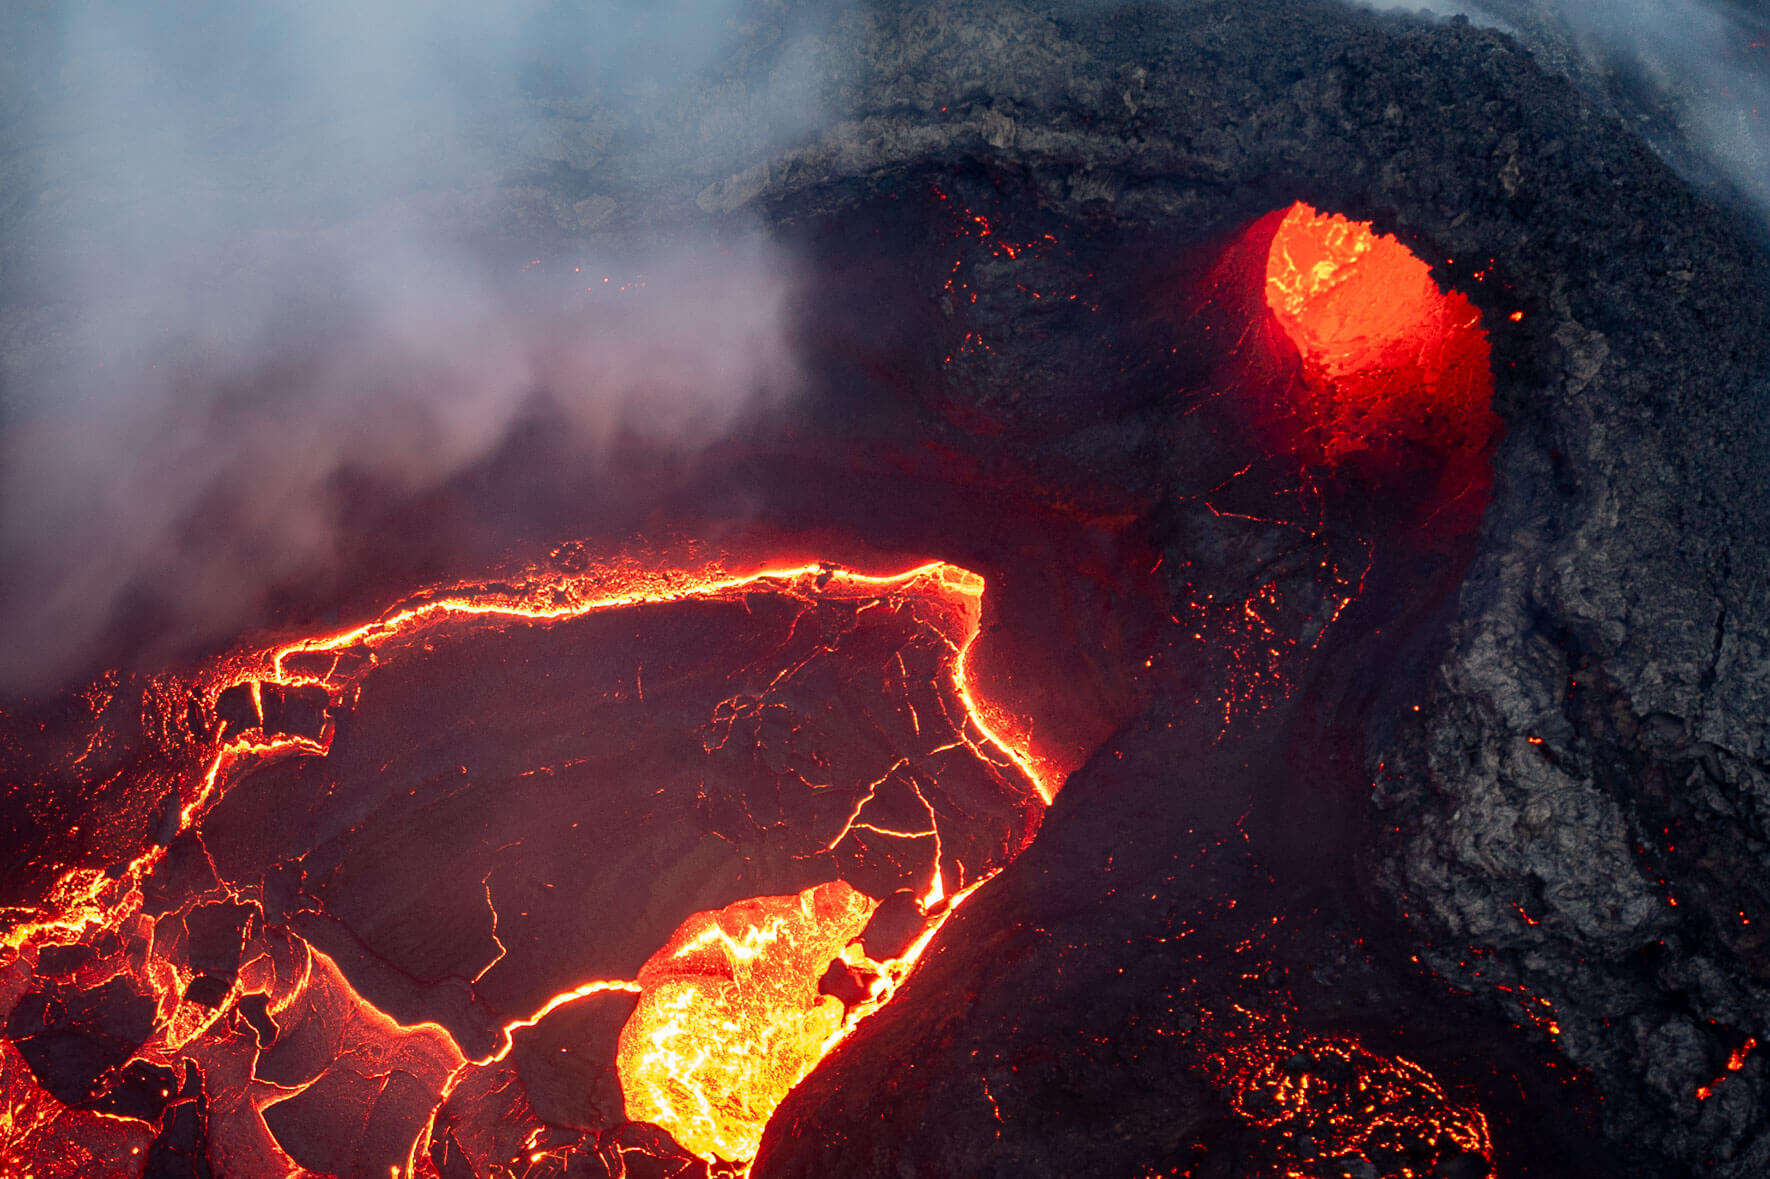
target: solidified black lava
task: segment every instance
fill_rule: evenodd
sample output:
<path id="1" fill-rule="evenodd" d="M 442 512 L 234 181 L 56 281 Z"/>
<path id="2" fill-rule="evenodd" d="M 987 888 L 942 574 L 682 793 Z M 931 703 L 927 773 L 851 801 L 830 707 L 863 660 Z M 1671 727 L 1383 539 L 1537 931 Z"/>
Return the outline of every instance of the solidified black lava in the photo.
<path id="1" fill-rule="evenodd" d="M 1203 1030 L 1238 1003 L 1420 1063 L 1491 1121 L 1499 1176 L 1754 1177 L 1770 1171 L 1770 1047 L 1770 906 L 1770 486 L 1770 262 L 1740 215 L 1691 192 L 1629 132 L 1501 33 L 1305 0 L 1071 6 L 878 0 L 833 17 L 805 60 L 833 115 L 818 131 L 783 133 L 749 110 L 721 137 L 701 118 L 750 84 L 740 66 L 588 171 L 535 160 L 485 201 L 512 256 L 570 257 L 689 222 L 709 238 L 756 221 L 805 260 L 799 346 L 813 392 L 684 471 L 650 469 L 624 500 L 575 467 L 544 416 L 466 478 L 418 499 L 365 499 L 339 545 L 345 590 L 292 593 L 279 620 L 301 625 L 575 536 L 617 539 L 664 521 L 677 535 L 843 537 L 861 548 L 934 554 L 985 573 L 1002 677 L 1027 711 L 1081 732 L 1089 718 L 1133 714 L 1073 776 L 1028 853 L 960 910 L 907 988 L 791 1094 L 765 1139 L 755 1175 L 1255 1175 L 1318 1147 L 1318 1126 L 1262 1132 L 1209 1079 Z M 150 916 L 226 879 L 261 889 L 268 923 L 288 923 L 389 1011 L 442 1022 L 483 1053 L 502 1021 L 582 976 L 546 939 L 579 918 L 537 891 L 494 931 L 517 953 L 473 993 L 460 984 L 499 952 L 485 898 L 498 839 L 535 817 L 485 816 L 473 783 L 542 805 L 527 771 L 644 736 L 636 711 L 605 731 L 572 730 L 572 691 L 604 691 L 584 666 L 537 644 L 519 671 L 457 654 L 448 700 L 397 673 L 372 679 L 328 766 L 293 760 L 260 773 L 217 816 L 212 848 L 179 837 L 144 890 Z M 1236 401 L 1292 376 L 1284 356 L 1237 367 L 1259 298 L 1212 287 L 1212 264 L 1247 226 L 1298 199 L 1395 233 L 1483 312 L 1505 432 L 1479 531 L 1443 539 L 1402 518 L 1394 485 L 1337 485 L 1259 452 Z M 466 1179 L 518 1146 L 480 1125 L 607 1126 L 618 1098 L 582 1046 L 608 1041 L 630 999 L 608 994 L 548 1017 L 519 1055 L 463 1085 L 434 1116 L 408 1073 L 337 1067 L 323 1017 L 238 1003 L 267 1081 L 312 1087 L 266 1116 L 312 1168 L 383 1173 L 427 1117 L 438 1174 Z M 25 851 L 0 871 L 6 903 L 30 901 L 66 863 L 110 868 L 170 835 L 166 802 L 118 804 L 120 767 L 168 783 L 174 771 L 124 705 L 147 681 L 125 676 L 105 700 L 7 709 L 7 788 L 6 830 Z M 90 959 L 46 950 L 6 1032 L 60 1099 L 109 1101 L 157 1121 L 151 1174 L 201 1174 L 209 1101 L 194 1065 L 164 1110 L 123 1062 L 139 1041 L 138 997 L 89 998 L 72 980 Z M 319 735 L 327 719 L 313 693 L 235 691 L 182 715 L 184 730 Z M 238 970 L 238 914 L 222 905 L 186 925 L 202 1003 Z M 1454 1143 L 1414 1142 L 1321 1164 L 1385 1177 L 1421 1160 L 1440 1179 L 1480 1173 Z M 740 800 L 684 791 L 658 813 L 685 844 L 730 834 Z M 1202 637 L 1259 591 L 1275 602 L 1252 646 Z M 385 856 L 466 840 L 448 880 L 386 868 Z M 647 1127 L 622 1126 L 607 1142 L 639 1166 L 678 1155 Z M 495 733 L 461 728 L 502 688 L 526 702 Z M 867 933 L 894 946 L 913 936 L 915 917 L 897 902 Z M 560 122 L 595 124 L 595 100 L 560 82 Z M 67 770 L 99 723 L 128 736 Z M 756 46 L 778 45 L 790 22 L 777 13 L 750 30 Z M 327 1128 L 346 1112 L 374 1132 L 337 1144 Z M 620 974 L 657 944 L 647 933 L 608 962 Z M 114 813 L 110 829 L 73 831 L 67 817 Z M 587 192 L 620 211 L 586 228 Z M 564 857 L 573 837 L 523 829 Z M 384 809 L 398 836 L 357 825 Z M 874 864 L 880 893 L 904 884 Z M 320 805 L 342 786 L 349 814 Z M 1248 689 L 1222 707 L 1232 672 Z"/>
<path id="2" fill-rule="evenodd" d="M 936 408 L 942 442 L 968 455 L 992 446 L 978 420 L 1012 434 L 1025 463 L 1084 498 L 1110 469 L 1158 542 L 1176 609 L 1202 586 L 1234 594 L 1283 541 L 1208 513 L 1198 501 L 1230 447 L 1195 358 L 1164 359 L 1124 292 L 1160 299 L 1161 255 L 1181 277 L 1211 242 L 1296 197 L 1391 229 L 1485 311 L 1506 438 L 1495 459 L 1496 490 L 1468 568 L 1380 546 L 1364 594 L 1298 676 L 1293 702 L 1250 722 L 1266 751 L 1215 754 L 1192 668 L 1174 668 L 1139 727 L 1075 777 L 1035 845 L 960 922 L 911 989 L 788 1099 L 756 1173 L 1054 1174 L 1174 1166 L 1227 1175 L 1259 1167 L 1211 1094 L 1191 1089 L 1165 1024 L 1226 984 L 1222 962 L 1196 976 L 1150 960 L 1162 914 L 1229 890 L 1266 897 L 1257 912 L 1345 927 L 1361 950 L 1360 981 L 1301 943 L 1275 952 L 1306 1010 L 1327 1025 L 1371 1030 L 1488 1100 L 1503 1174 L 1755 1174 L 1770 1156 L 1761 1110 L 1766 1065 L 1737 1050 L 1764 1034 L 1759 889 L 1764 853 L 1766 587 L 1764 433 L 1766 262 L 1740 220 L 1689 193 L 1646 150 L 1500 35 L 1457 25 L 1424 26 L 1325 6 L 1273 3 L 1037 15 L 986 5 L 875 25 L 850 122 L 771 163 L 757 205 L 823 232 L 831 259 L 858 249 L 844 215 L 869 208 L 889 227 L 931 186 L 1012 243 L 1054 233 L 1062 246 L 1007 259 L 929 216 L 916 250 L 854 266 L 854 291 L 879 278 L 947 345 L 923 366 L 843 365 L 858 388 L 878 389 L 880 371 Z M 1239 886 L 1179 869 L 1190 831 L 1249 841 L 1258 865 Z M 987 94 L 968 95 L 961 42 L 994 37 L 998 66 Z M 1028 288 L 1076 294 L 1098 317 L 1013 299 Z M 1369 528 L 1328 506 L 1326 554 Z M 1294 560 L 1280 583 L 1306 602 L 1322 590 Z M 945 358 L 968 331 L 990 342 L 988 355 Z M 978 297 L 944 297 L 950 257 Z M 1239 799 L 1200 819 L 1197 791 Z M 880 1084 L 884 1061 L 915 1061 Z"/>
<path id="3" fill-rule="evenodd" d="M 125 979 L 115 979 L 91 990 L 58 986 L 24 993 L 11 1008 L 4 1031 L 45 1090 L 65 1105 L 80 1106 L 101 1092 L 101 1079 L 128 1060 L 148 1037 L 154 1027 L 154 1002 Z"/>

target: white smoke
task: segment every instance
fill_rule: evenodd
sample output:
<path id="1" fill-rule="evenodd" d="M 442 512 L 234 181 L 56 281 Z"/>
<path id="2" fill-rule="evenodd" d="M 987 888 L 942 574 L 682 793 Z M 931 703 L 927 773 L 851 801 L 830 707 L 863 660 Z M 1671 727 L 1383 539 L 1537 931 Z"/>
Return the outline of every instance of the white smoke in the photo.
<path id="1" fill-rule="evenodd" d="M 758 128 L 801 133 L 820 116 L 794 40 L 813 32 L 779 0 L 20 0 L 0 6 L 0 422 L 0 691 L 51 681 L 80 666 L 121 607 L 145 601 L 180 642 L 227 636 L 280 581 L 328 566 L 339 538 L 339 481 L 358 476 L 410 495 L 441 485 L 493 453 L 538 392 L 558 407 L 587 456 L 623 432 L 690 453 L 793 384 L 785 306 L 794 283 L 789 263 L 758 243 L 721 253 L 707 244 L 656 247 L 642 257 L 543 257 L 543 275 L 576 265 L 588 288 L 645 273 L 644 295 L 535 283 L 513 298 L 512 263 L 475 241 L 489 226 L 520 213 L 563 239 L 621 220 L 638 191 L 669 190 L 680 203 Z M 1586 58 L 1590 82 L 1624 74 L 1675 99 L 1679 134 L 1770 215 L 1770 174 L 1763 151 L 1770 99 L 1766 19 L 1719 0 L 1424 0 L 1430 7 L 1533 34 L 1546 19 Z M 701 89 L 697 86 L 740 43 L 748 74 Z M 836 2 L 806 5 L 827 19 Z"/>
<path id="2" fill-rule="evenodd" d="M 16 166 L 3 186 L 30 193 L 5 233 L 2 282 L 38 313 L 0 315 L 0 691 L 44 685 L 82 666 L 120 608 L 145 601 L 169 640 L 183 644 L 228 636 L 280 581 L 327 568 L 340 535 L 340 480 L 360 477 L 396 494 L 422 494 L 486 459 L 542 393 L 589 462 L 618 434 L 688 454 L 794 384 L 785 305 L 794 280 L 788 262 L 756 241 L 719 248 L 706 235 L 612 259 L 571 237 L 621 214 L 622 176 L 606 181 L 597 168 L 617 158 L 626 184 L 671 183 L 688 164 L 667 131 L 700 78 L 739 35 L 740 0 L 508 0 L 500 4 L 424 0 L 84 0 L 17 5 L 0 19 L 7 46 L 0 128 Z M 541 234 L 566 243 L 559 256 L 520 260 L 472 238 L 513 209 L 551 220 Z M 813 118 L 786 56 L 761 86 L 764 121 Z"/>
<path id="3" fill-rule="evenodd" d="M 1634 72 L 1652 95 L 1676 104 L 1677 129 L 1770 220 L 1770 10 L 1713 0 L 1608 0 L 1580 3 L 1568 1 L 1559 10 L 1589 59 L 1610 69 Z"/>

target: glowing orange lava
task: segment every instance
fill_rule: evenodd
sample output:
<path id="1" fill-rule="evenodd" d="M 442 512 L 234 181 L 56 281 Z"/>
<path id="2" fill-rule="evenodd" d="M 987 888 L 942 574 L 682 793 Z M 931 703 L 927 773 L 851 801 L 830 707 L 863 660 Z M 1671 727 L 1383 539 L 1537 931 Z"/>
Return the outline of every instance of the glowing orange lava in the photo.
<path id="1" fill-rule="evenodd" d="M 1479 312 L 1460 292 L 1440 290 L 1425 263 L 1393 237 L 1375 233 L 1370 224 L 1322 213 L 1301 202 L 1284 214 L 1271 244 L 1265 275 L 1267 304 L 1303 359 L 1306 389 L 1298 406 L 1314 459 L 1334 467 L 1354 458 L 1378 470 L 1427 453 L 1448 466 L 1467 456 L 1481 457 L 1499 429 L 1493 410 L 1490 350 Z"/>
<path id="2" fill-rule="evenodd" d="M 994 873 L 957 881 L 943 877 L 937 816 L 928 800 L 928 830 L 888 831 L 850 815 L 847 827 L 910 840 L 931 837 L 930 872 L 917 890 L 911 927 L 884 962 L 869 959 L 857 940 L 880 902 L 837 880 L 794 895 L 753 898 L 689 917 L 632 980 L 595 978 L 554 995 L 525 1018 L 509 1019 L 491 1056 L 472 1060 L 438 1024 L 400 1025 L 357 994 L 343 972 L 293 930 L 254 919 L 236 980 L 211 1004 L 188 999 L 199 972 L 184 956 L 180 921 L 153 920 L 148 902 L 169 842 L 159 841 L 116 872 L 71 867 L 38 908 L 0 934 L 0 980 L 29 986 L 39 952 L 48 946 L 136 945 L 145 962 L 107 949 L 80 982 L 125 976 L 154 1001 L 157 1029 L 135 1058 L 177 1071 L 185 1059 L 198 1061 L 210 1083 L 209 1132 L 215 1150 L 248 1173 L 292 1173 L 317 1164 L 284 1154 L 275 1124 L 314 1116 L 304 1094 L 368 1094 L 389 1053 L 445 1103 L 455 1090 L 497 1075 L 519 1036 L 562 1006 L 614 991 L 639 994 L 615 1060 L 629 1118 L 663 1127 L 693 1154 L 739 1163 L 751 1157 L 772 1110 L 836 1043 L 891 996 L 957 903 Z M 951 748 L 969 750 L 1036 811 L 1054 796 L 1062 775 L 1028 753 L 1020 719 L 992 706 L 967 667 L 981 628 L 983 577 L 943 562 L 878 576 L 812 563 L 731 574 L 725 570 L 658 571 L 611 563 L 571 575 L 543 568 L 498 586 L 423 593 L 370 623 L 227 656 L 186 683 L 160 683 L 147 707 L 196 699 L 224 721 L 196 740 L 172 724 L 160 725 L 170 763 L 189 767 L 165 802 L 180 831 L 201 835 L 212 808 L 252 771 L 282 757 L 329 757 L 336 715 L 347 713 L 368 669 L 484 628 L 546 626 L 598 611 L 698 599 L 744 602 L 754 596 L 849 601 L 861 610 L 907 608 L 948 651 L 940 665 L 949 681 L 935 700 L 952 728 Z M 64 1174 L 115 1124 L 138 1159 L 152 1131 L 147 1123 L 64 1109 L 45 1095 L 9 1046 L 0 1043 L 0 1154 L 45 1177 Z M 330 1024 L 336 1064 L 300 1078 L 260 1079 L 259 1056 L 278 1037 L 317 1035 L 318 1020 Z M 299 691 L 324 706 L 307 732 L 287 733 L 272 722 L 283 701 Z M 403 1173 L 425 1173 L 431 1133 L 419 1126 L 400 1149 Z M 254 897 L 222 888 L 190 902 L 256 905 Z M 849 989 L 821 994 L 832 970 Z M 247 1026 L 239 1012 L 254 1004 L 260 1022 Z"/>
<path id="3" fill-rule="evenodd" d="M 1747 1059 L 1759 1044 L 1755 1037 L 1748 1037 L 1731 1052 L 1725 1066 L 1725 1072 L 1711 1084 L 1698 1087 L 1696 1093 L 1698 1100 L 1706 1101 L 1714 1094 L 1716 1086 L 1726 1079 L 1727 1075 L 1743 1070 Z"/>
<path id="4" fill-rule="evenodd" d="M 289 1157 L 267 1125 L 376 1095 L 395 1072 L 422 1090 L 431 1123 L 402 1127 L 396 1176 L 436 1173 L 428 1157 L 438 1113 L 456 1093 L 502 1094 L 515 1040 L 561 1007 L 619 991 L 638 995 L 614 1053 L 626 1118 L 661 1128 L 703 1160 L 745 1164 L 779 1103 L 857 1023 L 890 1000 L 955 906 L 1031 839 L 1032 821 L 993 863 L 943 867 L 939 818 L 913 779 L 900 784 L 901 809 L 862 818 L 883 778 L 856 805 L 829 848 L 856 832 L 934 849 L 888 958 L 869 958 L 860 940 L 884 902 L 836 879 L 794 894 L 755 897 L 689 915 L 631 979 L 549 980 L 537 992 L 574 980 L 523 1018 L 535 995 L 487 1025 L 502 1036 L 468 1054 L 440 1024 L 401 1025 L 355 992 L 346 970 L 256 908 L 236 975 L 208 977 L 222 989 L 212 1003 L 189 997 L 203 977 L 182 943 L 181 920 L 196 904 L 258 905 L 250 893 L 216 881 L 177 907 L 147 901 L 174 837 L 216 827 L 215 806 L 241 779 L 278 758 L 328 758 L 338 717 L 348 713 L 369 669 L 482 628 L 545 627 L 596 612 L 691 600 L 844 599 L 861 610 L 906 606 L 936 634 L 940 689 L 932 698 L 948 723 L 938 751 L 967 750 L 998 773 L 1020 810 L 1051 803 L 1063 781 L 1063 766 L 1031 751 L 1031 721 L 993 703 L 970 669 L 982 622 L 983 577 L 933 560 L 891 575 L 866 574 L 815 563 L 756 569 L 663 570 L 612 562 L 571 573 L 541 567 L 494 587 L 432 589 L 365 624 L 234 653 L 187 681 L 160 681 L 144 704 L 178 773 L 143 781 L 144 796 L 172 829 L 119 869 L 67 865 L 42 905 L 0 932 L 0 989 L 32 986 L 43 949 L 104 942 L 80 985 L 125 976 L 154 999 L 158 1019 L 135 1058 L 172 1071 L 196 1060 L 209 1080 L 209 1135 L 236 1174 L 320 1173 L 322 1163 Z M 1312 463 L 1381 475 L 1425 454 L 1442 473 L 1437 488 L 1454 499 L 1479 486 L 1495 430 L 1486 338 L 1467 299 L 1439 291 L 1421 260 L 1368 226 L 1297 205 L 1278 224 L 1264 271 L 1266 302 L 1303 361 L 1294 449 Z M 1295 1033 L 1282 1021 L 1252 1016 L 1224 1033 L 1215 1071 L 1244 1117 L 1281 1132 L 1292 1120 L 1333 1128 L 1332 1149 L 1351 1150 L 1421 1138 L 1472 1154 L 1492 1155 L 1481 1113 L 1454 1105 L 1430 1074 L 1402 1059 L 1377 1056 L 1348 1039 Z M 38 1087 L 18 1051 L 0 1040 L 0 1164 L 46 1176 L 88 1172 L 92 1149 L 139 1154 L 151 1140 L 149 1123 L 61 1107 Z M 296 1077 L 258 1073 L 277 1037 L 324 1039 L 329 1059 Z M 1288 651 L 1267 619 L 1282 608 L 1275 582 L 1239 607 L 1274 672 Z M 287 732 L 271 719 L 302 692 L 311 705 L 312 727 Z M 556 1149 L 538 1129 L 520 1137 L 531 1165 Z M 175 722 L 188 704 L 218 723 L 193 730 Z M 1345 577 L 1330 624 L 1360 579 Z"/>
<path id="5" fill-rule="evenodd" d="M 618 1063 L 629 1118 L 662 1126 L 685 1148 L 708 1159 L 745 1160 L 753 1157 L 768 1119 L 789 1090 L 808 1074 L 839 1036 L 845 1016 L 844 1002 L 817 989 L 822 973 L 862 931 L 878 902 L 835 880 L 792 896 L 756 898 L 690 917 L 640 971 L 641 998 L 620 1036 Z"/>

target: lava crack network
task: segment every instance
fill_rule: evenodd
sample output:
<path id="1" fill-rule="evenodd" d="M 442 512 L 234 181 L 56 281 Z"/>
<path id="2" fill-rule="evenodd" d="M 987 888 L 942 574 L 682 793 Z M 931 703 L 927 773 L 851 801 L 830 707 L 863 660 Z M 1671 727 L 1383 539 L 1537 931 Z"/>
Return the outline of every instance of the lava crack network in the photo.
<path id="1" fill-rule="evenodd" d="M 1022 721 L 987 706 L 966 670 L 981 618 L 982 578 L 934 562 L 882 577 L 813 564 L 741 575 L 598 569 L 541 572 L 497 589 L 422 595 L 367 625 L 231 656 L 187 684 L 156 684 L 145 710 L 195 699 L 191 717 L 147 726 L 170 735 L 154 756 L 183 773 L 141 774 L 142 787 L 171 782 L 160 805 L 175 827 L 118 871 L 70 867 L 47 902 L 8 931 L 0 991 L 8 1003 L 0 1145 L 8 1173 L 129 1175 L 197 1154 L 231 1174 L 498 1174 L 547 1159 L 619 1175 L 642 1153 L 675 1174 L 748 1160 L 775 1105 L 857 1022 L 890 998 L 955 904 L 1025 847 L 1056 784 L 1024 749 Z"/>
<path id="2" fill-rule="evenodd" d="M 111 681 L 87 692 L 95 730 L 69 761 L 103 767 L 128 854 L 70 857 L 41 901 L 0 929 L 0 1171 L 39 1176 L 172 1174 L 458 1177 L 541 1173 L 699 1175 L 744 1169 L 781 1098 L 869 1014 L 891 1000 L 954 908 L 1029 845 L 1062 774 L 1030 750 L 1031 721 L 994 706 L 969 669 L 981 626 L 983 578 L 938 561 L 884 576 L 808 564 L 737 574 L 594 565 L 575 549 L 507 584 L 418 595 L 370 624 L 233 654 L 197 675 L 149 681 L 135 701 Z M 1420 260 L 1365 227 L 1300 206 L 1282 215 L 1263 261 L 1266 303 L 1302 367 L 1270 416 L 1274 441 L 1310 466 L 1398 489 L 1406 461 L 1427 453 L 1424 501 L 1478 505 L 1493 435 L 1486 343 L 1469 303 L 1438 291 Z M 1201 1067 L 1237 1094 L 1231 1108 L 1262 1126 L 1270 1109 L 1333 1126 L 1335 1146 L 1492 1157 L 1485 1121 L 1415 1065 L 1249 1012 L 1247 1024 L 1200 1031 Z M 1278 602 L 1263 589 L 1240 612 L 1258 623 Z M 1329 621 L 1351 600 L 1336 584 Z M 1290 656 L 1274 638 L 1273 670 Z"/>

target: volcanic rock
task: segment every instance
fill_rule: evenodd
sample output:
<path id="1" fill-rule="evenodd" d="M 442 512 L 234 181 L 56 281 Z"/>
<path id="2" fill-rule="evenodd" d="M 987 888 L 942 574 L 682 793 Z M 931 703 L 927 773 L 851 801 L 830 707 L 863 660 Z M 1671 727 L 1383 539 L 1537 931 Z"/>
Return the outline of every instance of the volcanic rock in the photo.
<path id="1" fill-rule="evenodd" d="M 116 978 L 91 991 L 57 987 L 29 992 L 21 998 L 7 1019 L 5 1033 L 45 1090 L 65 1105 L 80 1105 L 99 1092 L 105 1075 L 127 1060 L 153 1032 L 157 1004 L 125 978 Z"/>
<path id="2" fill-rule="evenodd" d="M 869 996 L 869 990 L 865 980 L 846 962 L 840 959 L 832 959 L 828 967 L 818 980 L 817 993 L 834 997 L 850 1008 L 864 1002 Z"/>
<path id="3" fill-rule="evenodd" d="M 262 993 L 254 992 L 240 996 L 237 1005 L 241 1017 L 253 1031 L 257 1048 L 261 1051 L 270 1047 L 275 1043 L 280 1029 L 269 1011 L 268 996 Z"/>
<path id="4" fill-rule="evenodd" d="M 882 900 L 859 938 L 867 956 L 879 963 L 902 956 L 927 927 L 928 919 L 914 890 L 897 890 Z"/>
<path id="5" fill-rule="evenodd" d="M 158 1122 L 162 1113 L 177 1094 L 181 1082 L 177 1071 L 138 1059 L 130 1061 L 114 1075 L 102 1095 L 91 1103 L 91 1108 L 101 1112 L 137 1118 L 150 1122 Z"/>
<path id="6" fill-rule="evenodd" d="M 641 494 L 605 518 L 559 453 L 524 438 L 445 488 L 353 517 L 338 542 L 353 608 L 585 532 L 619 537 L 663 519 L 690 534 L 826 534 L 969 562 L 989 579 L 995 651 L 1027 714 L 1068 719 L 1071 777 L 1034 846 L 956 913 L 917 975 L 787 1099 L 755 1175 L 1199 1173 L 1198 1158 L 1264 1166 L 1278 1147 L 1241 1123 L 1195 1047 L 1222 1024 L 1224 995 L 1291 1004 L 1285 1017 L 1418 1062 L 1490 1115 L 1499 1173 L 1750 1179 L 1770 1171 L 1770 1069 L 1726 1061 L 1748 1037 L 1770 1043 L 1770 542 L 1765 535 L 1770 266 L 1748 216 L 1689 188 L 1614 113 L 1563 78 L 1536 6 L 1515 2 L 1519 35 L 1308 0 L 1208 0 L 1153 6 L 887 2 L 841 8 L 803 54 L 831 117 L 783 134 L 729 74 L 657 117 L 636 157 L 594 101 L 559 94 L 482 210 L 520 258 L 684 216 L 709 238 L 755 220 L 804 262 L 802 358 L 812 386 L 785 429 L 763 422 L 651 503 Z M 429 653 L 422 676 L 342 657 L 364 683 L 327 759 L 293 758 L 256 772 L 215 808 L 213 852 L 225 878 L 334 957 L 365 999 L 402 1019 L 437 1018 L 475 1055 L 495 1049 L 499 1025 L 584 977 L 574 938 L 598 921 L 621 927 L 595 973 L 626 977 L 674 920 L 606 900 L 668 893 L 707 906 L 828 876 L 782 848 L 753 875 L 706 867 L 723 846 L 818 815 L 810 798 L 771 799 L 779 778 L 817 764 L 765 708 L 726 716 L 757 752 L 733 772 L 768 788 L 736 791 L 684 775 L 658 804 L 643 772 L 563 825 L 553 819 L 609 779 L 604 751 L 649 738 L 625 684 L 590 677 L 626 640 L 610 631 L 572 650 L 533 640 L 489 654 Z M 1263 329 L 1262 289 L 1212 270 L 1252 227 L 1298 200 L 1376 223 L 1471 299 L 1492 342 L 1496 409 L 1506 423 L 1478 530 L 1448 538 L 1394 519 L 1416 505 L 1407 488 L 1300 476 L 1257 446 L 1233 406 L 1267 388 L 1227 360 L 1218 328 Z M 73 762 L 83 734 L 7 707 L 6 779 L 34 792 L 5 885 L 30 903 L 62 864 L 127 864 L 180 801 L 170 784 L 145 805 L 36 763 Z M 341 1014 L 292 1008 L 273 1042 L 243 1002 L 268 1080 L 314 1088 L 269 1110 L 308 1166 L 383 1167 L 439 1082 L 379 1089 L 339 1066 Z M 78 992 L 37 979 L 6 1027 L 52 1095 L 78 1101 L 148 1033 L 135 994 L 123 1032 Z M 483 1173 L 537 1124 L 510 1071 L 451 1094 L 440 1173 Z M 214 704 L 223 733 L 321 734 L 319 697 L 233 687 Z M 871 834 L 842 866 L 885 900 L 867 949 L 876 956 L 910 936 L 906 868 Z M 201 846 L 180 836 L 143 890 L 149 917 L 213 887 Z M 553 1120 L 601 1126 L 612 1098 L 574 1105 L 567 1090 L 594 1077 L 527 1069 Z M 94 758 L 168 784 L 202 772 L 155 761 L 135 733 Z M 658 1134 L 628 1125 L 609 1138 L 663 1174 L 688 1163 Z M 1267 625 L 1240 645 L 1206 648 L 1192 622 L 1214 610 Z M 69 339 L 14 285 L 7 339 Z M 509 843 L 570 870 L 562 889 L 510 878 Z M 328 1118 L 364 1120 L 378 1125 L 362 1142 L 328 1142 Z M 755 44 L 787 44 L 788 6 L 771 6 Z M 612 720 L 585 721 L 577 700 L 616 699 Z M 225 973 L 228 937 L 191 934 Z M 1486 1166 L 1467 1154 L 1437 1163 L 1444 1179 Z M 1299 363 L 1289 356 L 1254 375 L 1282 385 Z M 289 608 L 314 621 L 339 603 L 315 599 Z M 82 967 L 44 952 L 43 976 Z M 68 821 L 117 812 L 110 830 Z M 1032 834 L 1005 822 L 997 848 Z"/>

